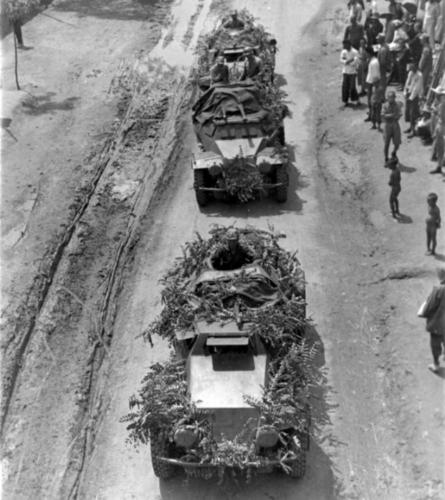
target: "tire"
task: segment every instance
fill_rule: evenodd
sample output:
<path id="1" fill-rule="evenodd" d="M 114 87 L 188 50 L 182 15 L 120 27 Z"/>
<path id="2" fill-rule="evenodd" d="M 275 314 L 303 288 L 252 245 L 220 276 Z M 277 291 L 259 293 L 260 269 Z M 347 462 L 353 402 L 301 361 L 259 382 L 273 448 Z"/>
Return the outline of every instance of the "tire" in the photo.
<path id="1" fill-rule="evenodd" d="M 282 185 L 275 188 L 275 198 L 278 203 L 283 203 L 287 201 L 288 181 L 288 177 L 285 165 L 280 165 L 276 167 L 276 183 L 282 183 Z"/>
<path id="2" fill-rule="evenodd" d="M 284 126 L 280 126 L 279 129 L 278 133 L 278 137 L 279 143 L 283 146 L 285 146 L 285 131 Z"/>
<path id="3" fill-rule="evenodd" d="M 173 477 L 176 473 L 176 468 L 172 465 L 159 460 L 159 457 L 168 457 L 168 443 L 163 435 L 158 433 L 150 432 L 150 443 L 152 464 L 153 470 L 156 476 L 161 479 L 169 479 Z"/>
<path id="4" fill-rule="evenodd" d="M 306 467 L 306 454 L 304 451 L 300 451 L 297 456 L 296 460 L 290 465 L 291 471 L 290 469 L 289 475 L 293 478 L 299 479 L 303 477 L 305 475 Z"/>
<path id="5" fill-rule="evenodd" d="M 308 432 L 306 431 L 304 432 L 302 432 L 298 433 L 298 437 L 302 447 L 302 450 L 308 451 L 310 447 L 310 436 Z"/>
<path id="6" fill-rule="evenodd" d="M 194 169 L 194 186 L 196 197 L 197 202 L 199 206 L 204 206 L 208 204 L 209 198 L 209 194 L 199 188 L 206 187 L 206 172 L 201 169 Z"/>

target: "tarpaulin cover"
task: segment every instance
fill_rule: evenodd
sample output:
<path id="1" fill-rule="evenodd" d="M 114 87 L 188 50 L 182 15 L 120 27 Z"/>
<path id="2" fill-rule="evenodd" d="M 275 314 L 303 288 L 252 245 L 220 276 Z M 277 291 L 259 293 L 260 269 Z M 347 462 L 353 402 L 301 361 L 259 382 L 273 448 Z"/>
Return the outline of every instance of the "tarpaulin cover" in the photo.
<path id="1" fill-rule="evenodd" d="M 221 300 L 225 302 L 237 297 L 241 298 L 249 307 L 258 307 L 275 302 L 282 298 L 282 294 L 276 281 L 261 268 L 257 266 L 254 266 L 234 271 L 221 271 L 206 273 L 191 281 L 190 286 L 191 294 L 189 301 L 192 305 L 196 306 L 210 294 L 220 294 L 222 290 L 220 286 L 224 283 L 229 283 L 230 287 L 225 289 L 225 296 L 221 296 Z"/>
<path id="2" fill-rule="evenodd" d="M 233 84 L 223 85 L 215 85 L 203 94 L 193 107 L 194 114 L 193 116 L 194 120 L 203 126 L 206 122 L 215 118 L 219 118 L 223 119 L 233 117 L 239 117 L 240 121 L 257 122 L 267 118 L 270 113 L 261 106 L 259 91 L 255 84 L 250 82 L 242 83 L 238 82 Z"/>

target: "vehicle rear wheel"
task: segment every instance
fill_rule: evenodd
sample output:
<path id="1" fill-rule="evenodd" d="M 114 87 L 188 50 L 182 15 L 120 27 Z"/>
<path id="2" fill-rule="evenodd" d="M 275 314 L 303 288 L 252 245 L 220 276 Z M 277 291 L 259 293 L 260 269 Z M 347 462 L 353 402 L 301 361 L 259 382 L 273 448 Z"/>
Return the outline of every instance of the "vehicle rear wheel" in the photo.
<path id="1" fill-rule="evenodd" d="M 287 201 L 288 181 L 288 177 L 285 165 L 280 165 L 276 167 L 276 182 L 282 184 L 276 188 L 275 194 L 276 202 L 283 203 Z"/>
<path id="2" fill-rule="evenodd" d="M 196 197 L 197 202 L 199 206 L 206 206 L 209 200 L 209 196 L 208 192 L 201 190 L 202 187 L 206 187 L 206 172 L 201 169 L 195 169 L 194 172 L 194 186 Z"/>
<path id="3" fill-rule="evenodd" d="M 164 462 L 159 459 L 159 457 L 168 457 L 168 443 L 164 435 L 159 433 L 151 432 L 150 435 L 150 443 L 152 464 L 153 470 L 156 476 L 161 479 L 168 479 L 174 476 L 176 472 L 176 468 L 172 465 Z"/>

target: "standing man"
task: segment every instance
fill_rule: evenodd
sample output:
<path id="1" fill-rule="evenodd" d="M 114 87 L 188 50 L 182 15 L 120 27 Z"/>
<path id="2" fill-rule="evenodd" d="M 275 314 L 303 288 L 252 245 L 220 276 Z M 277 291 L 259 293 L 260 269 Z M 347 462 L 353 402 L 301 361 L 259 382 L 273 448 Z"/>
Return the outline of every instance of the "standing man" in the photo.
<path id="1" fill-rule="evenodd" d="M 402 114 L 402 104 L 396 101 L 396 95 L 395 91 L 389 91 L 387 95 L 387 100 L 382 107 L 382 119 L 384 123 L 383 130 L 385 167 L 387 165 L 389 158 L 388 156 L 390 143 L 393 142 L 392 158 L 398 160 L 397 153 L 401 143 L 401 134 L 399 120 Z"/>
<path id="2" fill-rule="evenodd" d="M 383 32 L 383 25 L 380 21 L 378 12 L 373 11 L 369 17 L 365 20 L 364 27 L 366 34 L 368 46 L 377 45 L 377 36 Z"/>
<path id="3" fill-rule="evenodd" d="M 437 168 L 433 170 L 429 173 L 436 174 L 441 174 L 445 158 L 445 85 L 441 85 L 433 90 L 438 97 L 438 104 L 436 108 L 437 120 L 434 132 L 434 148 L 437 158 Z"/>
<path id="4" fill-rule="evenodd" d="M 433 57 L 432 50 L 430 44 L 428 35 L 422 33 L 421 37 L 422 45 L 422 50 L 420 59 L 419 64 L 419 69 L 422 73 L 423 77 L 424 89 L 424 94 L 426 94 L 431 73 L 433 69 Z"/>
<path id="5" fill-rule="evenodd" d="M 343 49 L 341 53 L 340 60 L 343 65 L 342 100 L 345 106 L 348 106 L 350 100 L 359 104 L 359 99 L 356 87 L 357 68 L 358 60 L 358 51 L 353 48 L 349 40 L 343 40 Z"/>
<path id="6" fill-rule="evenodd" d="M 377 55 L 379 63 L 381 76 L 381 84 L 384 88 L 384 92 L 386 92 L 386 88 L 388 81 L 389 76 L 392 71 L 392 57 L 390 49 L 388 44 L 385 39 L 385 35 L 379 34 L 377 40 L 379 45 L 379 49 Z"/>
<path id="7" fill-rule="evenodd" d="M 440 10 L 439 0 L 427 0 L 425 3 L 425 11 L 423 23 L 423 31 L 428 35 L 430 43 L 431 48 L 434 49 L 435 44 L 435 40 L 436 28 L 439 18 L 441 14 Z"/>
<path id="8" fill-rule="evenodd" d="M 405 133 L 409 133 L 408 138 L 415 136 L 415 124 L 420 115 L 420 111 L 419 100 L 423 97 L 424 83 L 422 74 L 418 68 L 416 63 L 412 62 L 409 66 L 409 73 L 404 87 L 405 103 L 406 106 L 405 111 L 405 119 L 410 124 Z"/>
<path id="9" fill-rule="evenodd" d="M 376 88 L 379 84 L 381 77 L 380 67 L 379 62 L 377 56 L 372 47 L 368 47 L 368 52 L 370 59 L 368 66 L 368 70 L 366 78 L 367 89 L 368 111 L 368 116 L 364 121 L 372 121 L 372 109 L 371 111 L 372 103 L 372 95 Z M 373 122 L 373 128 L 375 128 L 375 124 Z"/>
<path id="10" fill-rule="evenodd" d="M 401 191 L 401 174 L 400 170 L 398 166 L 398 160 L 392 159 L 388 165 L 391 170 L 389 181 L 389 185 L 391 189 L 390 193 L 389 202 L 392 216 L 395 220 L 400 214 L 399 209 L 398 196 Z"/>
<path id="11" fill-rule="evenodd" d="M 360 44 L 361 39 L 365 38 L 365 33 L 363 25 L 359 24 L 356 18 L 352 16 L 350 25 L 346 27 L 344 36 L 344 40 L 349 40 L 351 44 L 354 49 L 359 50 Z"/>
<path id="12" fill-rule="evenodd" d="M 440 369 L 440 356 L 445 345 L 445 268 L 438 268 L 437 273 L 439 280 L 439 286 L 435 286 L 427 299 L 424 309 L 421 316 L 426 318 L 426 329 L 430 334 L 430 343 L 433 360 L 433 364 L 427 367 L 436 374 Z"/>

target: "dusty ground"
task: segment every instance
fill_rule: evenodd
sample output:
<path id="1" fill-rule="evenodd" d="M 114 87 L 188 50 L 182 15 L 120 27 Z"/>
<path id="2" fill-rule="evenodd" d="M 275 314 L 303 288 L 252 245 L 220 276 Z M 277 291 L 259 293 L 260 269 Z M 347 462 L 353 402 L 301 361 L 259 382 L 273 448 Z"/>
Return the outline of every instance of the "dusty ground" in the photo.
<path id="1" fill-rule="evenodd" d="M 442 239 L 436 260 L 424 256 L 425 195 L 430 191 L 443 192 L 443 178 L 429 175 L 429 151 L 414 140 L 403 144 L 400 155 L 403 164 L 401 206 L 405 223 L 396 223 L 387 215 L 388 173 L 381 165 L 382 138 L 363 122 L 364 110 L 340 109 L 339 47 L 344 27 L 344 1 L 297 2 L 291 1 L 239 0 L 237 8 L 246 6 L 277 36 L 280 50 L 277 65 L 293 114 L 285 126 L 293 163 L 289 201 L 282 207 L 268 200 L 235 206 L 215 204 L 201 212 L 195 202 L 189 165 L 195 145 L 188 112 L 192 88 L 186 83 L 198 34 L 214 24 L 216 15 L 231 7 L 228 2 L 204 0 L 150 1 L 117 1 L 109 2 L 60 2 L 25 26 L 25 42 L 34 48 L 21 54 L 22 105 L 11 111 L 18 97 L 13 88 L 10 46 L 5 44 L 3 82 L 5 108 L 14 120 L 2 136 L 3 184 L 2 223 L 3 251 L 4 402 L 3 457 L 5 498 L 196 499 L 201 498 L 416 499 L 440 499 L 443 492 L 445 410 L 443 403 L 443 376 L 433 376 L 425 367 L 430 362 L 427 333 L 414 314 L 435 280 L 434 267 L 445 260 Z M 125 444 L 125 426 L 118 422 L 151 361 L 167 357 L 167 346 L 158 340 L 151 349 L 138 336 L 160 309 L 158 279 L 196 229 L 204 234 L 213 222 L 266 227 L 270 223 L 287 234 L 286 247 L 298 250 L 308 279 L 308 307 L 316 325 L 311 337 L 322 345 L 319 362 L 326 383 L 312 399 L 318 415 L 305 478 L 297 483 L 279 475 L 257 479 L 250 487 L 222 489 L 211 483 L 195 482 L 185 487 L 182 479 L 160 484 L 152 472 L 148 449 L 133 450 Z"/>

